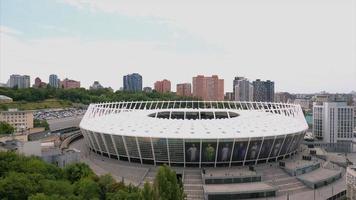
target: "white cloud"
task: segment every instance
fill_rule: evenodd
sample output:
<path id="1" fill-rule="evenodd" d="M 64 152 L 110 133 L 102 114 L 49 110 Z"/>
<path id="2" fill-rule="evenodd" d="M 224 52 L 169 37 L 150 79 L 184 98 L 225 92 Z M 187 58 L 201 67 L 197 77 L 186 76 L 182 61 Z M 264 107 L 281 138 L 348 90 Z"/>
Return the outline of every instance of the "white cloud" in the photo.
<path id="1" fill-rule="evenodd" d="M 25 42 L 17 38 L 7 34 L 2 34 L 3 42 L 0 46 L 2 50 L 0 56 L 6 59 L 1 59 L 0 66 L 6 66 L 1 68 L 1 77 L 3 81 L 7 80 L 9 74 L 16 73 L 31 75 L 32 80 L 37 76 L 41 77 L 44 81 L 48 81 L 48 75 L 52 73 L 56 73 L 62 78 L 66 77 L 81 80 L 84 86 L 87 87 L 95 80 L 99 80 L 103 85 L 111 86 L 117 90 L 122 84 L 122 76 L 128 73 L 139 72 L 144 76 L 144 85 L 152 86 L 155 79 L 169 78 L 174 82 L 191 80 L 191 74 L 199 73 L 193 69 L 188 73 L 181 71 L 181 66 L 216 66 L 218 62 L 213 59 L 206 60 L 203 56 L 179 55 L 171 51 L 160 50 L 158 43 L 145 42 L 105 41 L 83 41 L 79 38 L 52 38 L 32 40 L 29 42 Z"/>
<path id="2" fill-rule="evenodd" d="M 186 1 L 170 2 L 157 0 L 144 2 L 136 0 L 127 1 L 107 0 L 94 1 L 90 0 L 62 0 L 70 5 L 75 6 L 79 9 L 89 9 L 95 12 L 119 13 L 124 15 L 146 17 L 157 23 L 168 23 L 208 43 L 223 48 L 223 54 L 180 54 L 174 51 L 175 43 L 111 41 L 106 40 L 84 41 L 79 38 L 46 38 L 28 41 L 24 41 L 11 34 L 4 34 L 1 54 L 1 79 L 5 81 L 10 73 L 26 73 L 47 79 L 49 73 L 58 73 L 62 78 L 67 77 L 82 80 L 86 87 L 96 79 L 105 85 L 109 85 L 117 89 L 122 85 L 122 75 L 133 72 L 140 72 L 144 77 L 144 84 L 151 87 L 155 80 L 166 78 L 171 79 L 174 83 L 191 81 L 191 77 L 198 74 L 217 74 L 225 79 L 225 88 L 231 90 L 232 79 L 236 75 L 243 75 L 253 79 L 259 78 L 275 80 L 277 91 L 306 92 L 312 92 L 324 90 L 347 92 L 355 89 L 356 81 L 356 71 L 352 73 L 356 67 L 352 65 L 352 26 L 350 0 L 272 0 L 267 3 L 260 0 L 224 1 Z M 173 37 L 180 38 L 178 32 Z"/>
<path id="3" fill-rule="evenodd" d="M 20 35 L 23 33 L 19 31 L 6 26 L 0 25 L 0 35 L 1 33 L 4 34 L 19 35 Z"/>
<path id="4" fill-rule="evenodd" d="M 167 1 L 159 0 L 147 1 L 133 0 L 129 1 L 107 0 L 94 1 L 90 0 L 63 0 L 83 9 L 89 8 L 93 11 L 124 14 L 130 16 L 144 16 L 157 19 L 183 30 L 208 43 L 223 48 L 225 55 L 218 58 L 217 66 L 214 66 L 216 73 L 224 74 L 221 69 L 228 71 L 233 74 L 242 74 L 252 78 L 272 79 L 277 81 L 276 85 L 278 90 L 306 90 L 312 91 L 326 89 L 330 85 L 348 90 L 355 87 L 356 83 L 356 65 L 352 62 L 352 58 L 356 53 L 352 51 L 352 36 L 352 26 L 356 26 L 352 20 L 352 12 L 351 7 L 352 1 L 348 0 L 271 0 L 267 2 L 263 0 L 244 0 L 236 1 L 232 0 L 218 1 Z M 231 81 L 227 79 L 226 88 L 230 89 Z M 303 77 L 304 86 L 297 77 Z M 289 77 L 290 72 L 294 74 Z"/>
<path id="5" fill-rule="evenodd" d="M 41 28 L 48 30 L 59 32 L 64 33 L 69 33 L 70 31 L 62 27 L 58 27 L 53 25 L 42 25 Z"/>

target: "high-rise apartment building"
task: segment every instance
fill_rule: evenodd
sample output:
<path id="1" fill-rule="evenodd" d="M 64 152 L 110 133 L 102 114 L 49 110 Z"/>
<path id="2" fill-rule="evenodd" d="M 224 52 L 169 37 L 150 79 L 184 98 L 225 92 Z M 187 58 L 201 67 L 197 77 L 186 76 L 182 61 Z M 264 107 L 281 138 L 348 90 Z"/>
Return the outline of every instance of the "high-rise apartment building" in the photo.
<path id="1" fill-rule="evenodd" d="M 274 102 L 274 82 L 269 80 L 265 81 L 261 81 L 260 79 L 255 80 L 257 81 L 253 81 L 253 99 L 254 101 L 269 102 Z"/>
<path id="2" fill-rule="evenodd" d="M 233 82 L 233 91 L 234 99 L 238 101 L 253 101 L 253 86 L 249 81 L 249 80 L 243 77 L 235 77 L 234 81 Z"/>
<path id="3" fill-rule="evenodd" d="M 266 82 L 265 80 L 266 94 L 266 99 L 267 99 L 266 101 L 270 102 L 274 102 L 274 97 L 275 93 L 274 86 L 274 82 L 269 80 L 267 80 Z"/>
<path id="4" fill-rule="evenodd" d="M 313 133 L 316 138 L 321 139 L 325 142 L 330 143 L 335 143 L 345 141 L 352 141 L 353 137 L 354 107 L 348 106 L 346 102 L 313 102 Z"/>
<path id="5" fill-rule="evenodd" d="M 142 91 L 142 76 L 140 74 L 136 73 L 132 73 L 132 74 L 125 75 L 123 78 L 123 86 L 124 91 Z"/>
<path id="6" fill-rule="evenodd" d="M 182 84 L 177 84 L 176 93 L 179 96 L 192 96 L 191 88 L 191 84 L 189 83 L 180 83 Z"/>
<path id="7" fill-rule="evenodd" d="M 29 88 L 30 86 L 30 76 L 26 75 L 20 75 L 15 74 L 11 75 L 9 80 L 8 83 L 10 88 L 16 87 L 19 88 Z"/>
<path id="8" fill-rule="evenodd" d="M 80 82 L 78 81 L 72 80 L 67 78 L 65 79 L 62 81 L 61 81 L 60 85 L 61 85 L 60 87 L 64 89 L 80 88 Z"/>
<path id="9" fill-rule="evenodd" d="M 158 92 L 163 93 L 172 91 L 171 90 L 171 82 L 169 80 L 165 79 L 161 81 L 156 81 L 154 84 L 154 89 Z"/>
<path id="10" fill-rule="evenodd" d="M 57 75 L 53 74 L 52 73 L 49 77 L 49 83 L 48 83 L 51 87 L 55 88 L 59 88 L 60 86 L 60 80 Z"/>
<path id="11" fill-rule="evenodd" d="M 193 77 L 193 96 L 196 97 L 200 98 L 204 100 L 211 101 L 220 100 L 224 100 L 224 81 L 223 79 L 219 79 L 217 75 L 214 75 L 210 77 L 204 77 L 203 75 L 199 75 L 195 77 Z"/>

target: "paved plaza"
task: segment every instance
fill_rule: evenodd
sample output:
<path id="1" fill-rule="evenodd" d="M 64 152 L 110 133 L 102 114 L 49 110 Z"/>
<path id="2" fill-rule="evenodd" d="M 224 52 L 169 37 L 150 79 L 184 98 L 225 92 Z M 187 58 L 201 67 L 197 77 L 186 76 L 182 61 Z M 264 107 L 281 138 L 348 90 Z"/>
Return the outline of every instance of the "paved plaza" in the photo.
<path id="1" fill-rule="evenodd" d="M 298 199 L 312 199 L 323 200 L 345 189 L 345 170 L 342 168 L 342 178 L 329 185 L 314 190 L 307 187 L 295 177 L 289 175 L 275 163 L 257 165 L 255 168 L 256 173 L 261 174 L 263 183 L 278 188 L 277 196 L 273 198 L 267 198 L 279 200 L 286 199 L 288 195 L 290 199 L 300 200 Z M 81 150 L 81 160 L 89 165 L 93 169 L 96 174 L 100 175 L 110 173 L 118 181 L 123 181 L 128 184 L 132 184 L 136 186 L 142 186 L 145 181 L 152 182 L 158 167 L 151 165 L 144 165 L 111 159 L 88 151 L 83 142 L 83 138 L 74 142 L 69 147 Z M 201 174 L 201 170 L 196 168 L 173 168 L 179 173 L 184 174 L 183 181 L 185 190 L 191 198 L 187 199 L 203 199 L 203 186 Z M 238 175 L 239 174 L 251 174 L 246 167 L 232 167 L 225 171 L 221 168 L 206 168 L 206 172 L 215 176 L 225 175 L 225 173 Z M 356 161 L 356 154 L 350 154 L 350 159 Z M 321 162 L 323 167 L 323 165 L 328 166 L 326 162 Z M 254 188 L 253 183 L 249 187 Z M 292 159 L 287 159 L 287 161 L 292 161 Z M 323 172 L 327 171 L 322 168 Z"/>

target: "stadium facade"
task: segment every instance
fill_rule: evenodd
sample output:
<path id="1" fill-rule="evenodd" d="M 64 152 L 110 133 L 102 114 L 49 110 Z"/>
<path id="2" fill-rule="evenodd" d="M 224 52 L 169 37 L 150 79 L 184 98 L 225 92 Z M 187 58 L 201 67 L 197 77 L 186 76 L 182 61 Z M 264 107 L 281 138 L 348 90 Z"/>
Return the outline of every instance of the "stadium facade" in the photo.
<path id="1" fill-rule="evenodd" d="M 252 165 L 275 161 L 294 155 L 303 139 L 308 127 L 301 109 L 299 105 L 284 103 L 250 102 L 226 101 L 143 101 L 139 102 L 123 102 L 91 104 L 83 118 L 80 125 L 86 144 L 91 150 L 101 155 L 116 159 L 144 164 L 167 164 L 172 166 L 199 167 L 233 166 Z"/>

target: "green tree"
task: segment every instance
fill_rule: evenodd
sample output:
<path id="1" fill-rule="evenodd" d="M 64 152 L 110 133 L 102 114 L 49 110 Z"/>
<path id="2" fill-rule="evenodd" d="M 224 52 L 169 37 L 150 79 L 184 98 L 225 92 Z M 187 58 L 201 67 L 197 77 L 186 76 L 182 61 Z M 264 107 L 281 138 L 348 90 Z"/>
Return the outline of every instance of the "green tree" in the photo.
<path id="1" fill-rule="evenodd" d="M 57 195 L 61 195 L 67 197 L 73 194 L 74 189 L 73 185 L 71 185 L 69 181 L 63 180 L 51 180 L 45 179 L 47 180 L 42 180 L 40 183 L 42 192 L 47 195 L 52 195 L 56 194 Z"/>
<path id="2" fill-rule="evenodd" d="M 164 165 L 160 167 L 156 175 L 154 183 L 154 187 L 156 198 L 156 199 L 165 200 L 183 200 L 185 197 L 182 185 L 178 182 L 175 171 L 171 169 L 166 165 Z"/>
<path id="3" fill-rule="evenodd" d="M 4 104 L 0 104 L 0 110 L 4 110 L 4 111 L 8 110 L 8 106 Z"/>
<path id="4" fill-rule="evenodd" d="M 121 182 L 117 182 L 109 175 L 105 175 L 97 177 L 89 167 L 83 163 L 78 163 L 67 166 L 65 169 L 58 168 L 57 166 L 49 164 L 36 157 L 27 157 L 22 155 L 18 155 L 13 152 L 0 152 L 0 199 L 9 199 L 16 200 L 21 199 L 40 200 L 44 199 L 49 200 L 90 200 L 94 199 L 111 200 L 180 200 L 184 199 L 184 195 L 181 182 L 177 181 L 175 172 L 167 166 L 160 167 L 155 179 L 154 184 L 145 183 L 143 189 L 130 185 L 126 186 Z"/>
<path id="5" fill-rule="evenodd" d="M 47 195 L 42 193 L 38 193 L 34 195 L 29 196 L 29 200 L 82 200 L 78 197 L 73 195 L 71 195 L 64 197 L 56 194 L 52 195 Z"/>
<path id="6" fill-rule="evenodd" d="M 115 183 L 116 183 L 114 179 L 113 179 L 111 175 L 107 174 L 103 175 L 98 178 L 98 183 L 100 190 L 100 199 L 105 200 L 106 198 L 106 194 L 109 192 L 114 192 L 115 190 Z"/>
<path id="7" fill-rule="evenodd" d="M 13 134 L 15 130 L 15 128 L 6 122 L 0 122 L 0 135 L 3 134 Z"/>
<path id="8" fill-rule="evenodd" d="M 35 127 L 43 127 L 46 129 L 44 130 L 49 130 L 49 125 L 47 121 L 48 120 L 43 120 L 35 119 L 33 120 L 34 126 Z"/>
<path id="9" fill-rule="evenodd" d="M 90 178 L 83 178 L 76 182 L 75 185 L 75 191 L 76 193 L 81 199 L 86 200 L 90 200 L 99 199 L 99 193 L 100 189 L 98 185 L 95 181 Z"/>
<path id="10" fill-rule="evenodd" d="M 131 192 L 124 190 L 120 190 L 114 193 L 108 193 L 107 198 L 107 200 L 136 200 L 140 199 L 140 194 L 137 192 Z"/>
<path id="11" fill-rule="evenodd" d="M 141 190 L 141 194 L 140 196 L 142 200 L 155 200 L 155 196 L 156 196 L 154 193 L 154 189 L 152 185 L 148 182 L 145 182 L 143 189 Z"/>
<path id="12" fill-rule="evenodd" d="M 66 179 L 73 183 L 80 180 L 81 179 L 87 177 L 93 177 L 95 176 L 93 172 L 90 168 L 89 166 L 84 163 L 77 163 L 69 165 L 68 166 L 64 168 L 64 172 Z"/>
<path id="13" fill-rule="evenodd" d="M 27 199 L 32 200 L 58 200 L 56 196 L 50 196 L 42 193 L 38 193 L 34 195 L 32 195 Z"/>
<path id="14" fill-rule="evenodd" d="M 96 90 L 87 90 L 83 88 L 68 89 L 44 88 L 32 88 L 20 89 L 4 88 L 0 88 L 0 94 L 2 94 L 11 97 L 14 101 L 35 102 L 41 101 L 52 98 L 57 99 L 78 103 L 88 104 L 90 103 L 112 101 L 138 101 L 161 100 L 197 100 L 193 97 L 184 97 L 178 96 L 174 93 L 163 93 L 154 92 L 150 93 L 140 92 L 136 92 L 118 91 L 114 92 L 108 88 Z"/>
<path id="15" fill-rule="evenodd" d="M 26 174 L 22 173 L 13 172 L 9 172 L 5 178 L 0 179 L 0 199 L 7 199 L 20 200 L 27 199 L 31 194 L 35 194 L 37 192 L 36 183 L 30 179 L 29 178 Z"/>

